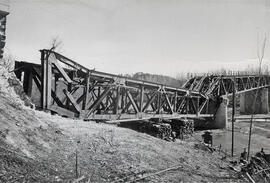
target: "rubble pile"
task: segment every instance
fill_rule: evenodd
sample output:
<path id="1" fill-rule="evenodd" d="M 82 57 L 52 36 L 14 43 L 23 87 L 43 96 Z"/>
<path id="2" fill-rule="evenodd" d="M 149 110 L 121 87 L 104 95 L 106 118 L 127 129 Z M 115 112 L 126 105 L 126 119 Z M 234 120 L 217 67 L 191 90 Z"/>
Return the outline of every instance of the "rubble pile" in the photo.
<path id="1" fill-rule="evenodd" d="M 251 157 L 250 161 L 248 163 L 244 163 L 241 168 L 241 171 L 249 176 L 249 180 L 250 179 L 256 182 L 262 182 L 260 181 L 270 182 L 270 154 L 265 154 L 262 149 L 262 151 L 258 152 L 255 156 Z"/>

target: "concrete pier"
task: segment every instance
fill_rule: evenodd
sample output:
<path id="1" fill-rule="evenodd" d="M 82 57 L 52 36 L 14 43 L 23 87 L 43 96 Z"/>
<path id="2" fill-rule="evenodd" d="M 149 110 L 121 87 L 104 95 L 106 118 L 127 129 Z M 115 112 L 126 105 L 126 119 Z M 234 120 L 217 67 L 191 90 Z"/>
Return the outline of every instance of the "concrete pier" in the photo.
<path id="1" fill-rule="evenodd" d="M 224 97 L 223 96 L 222 102 L 219 107 L 217 111 L 215 116 L 213 128 L 215 128 L 220 129 L 225 128 L 227 127 L 228 117 L 227 111 L 228 107 L 228 100 L 229 102 L 228 98 Z"/>
<path id="2" fill-rule="evenodd" d="M 260 89 L 257 91 L 256 90 L 254 91 L 246 92 L 242 94 L 240 94 L 240 114 L 267 114 L 269 111 L 269 93 L 268 88 L 262 88 L 264 89 Z M 257 92 L 257 99 L 255 105 L 253 110 L 253 108 L 256 92 Z"/>

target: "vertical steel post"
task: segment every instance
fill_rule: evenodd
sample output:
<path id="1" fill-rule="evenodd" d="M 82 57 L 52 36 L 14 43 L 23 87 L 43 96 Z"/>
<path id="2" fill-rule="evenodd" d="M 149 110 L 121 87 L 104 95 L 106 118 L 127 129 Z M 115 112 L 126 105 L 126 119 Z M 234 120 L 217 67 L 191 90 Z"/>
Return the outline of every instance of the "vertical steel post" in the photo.
<path id="1" fill-rule="evenodd" d="M 161 101 L 162 95 L 161 91 L 158 92 L 157 103 L 157 114 L 160 114 L 161 105 Z"/>
<path id="2" fill-rule="evenodd" d="M 140 90 L 140 112 L 144 111 L 143 110 L 144 94 L 144 87 L 145 86 L 141 85 Z"/>
<path id="3" fill-rule="evenodd" d="M 90 78 L 90 74 L 88 71 L 85 78 L 86 82 L 85 87 L 85 92 L 84 90 L 85 94 L 85 97 L 83 101 L 83 105 L 82 108 L 83 110 L 87 110 L 87 106 L 89 98 L 89 92 Z"/>
<path id="4" fill-rule="evenodd" d="M 47 53 L 46 55 L 45 50 L 41 50 L 41 69 L 42 71 L 41 76 L 42 74 L 41 85 L 42 89 L 41 96 L 41 105 L 42 109 L 46 110 L 47 98 L 47 80 L 46 82 L 47 76 L 47 66 L 45 57 L 47 57 Z"/>
<path id="5" fill-rule="evenodd" d="M 51 104 L 51 90 L 52 72 L 52 68 L 51 63 L 49 59 L 50 53 L 49 53 L 45 50 L 41 50 L 41 56 L 42 80 L 42 86 L 41 103 L 42 109 L 46 110 L 49 109 L 49 108 Z"/>
<path id="6" fill-rule="evenodd" d="M 176 114 L 177 110 L 177 102 L 178 96 L 177 92 L 175 92 L 174 97 L 174 111 Z"/>
<path id="7" fill-rule="evenodd" d="M 189 114 L 189 96 L 190 95 L 186 96 L 186 114 Z"/>
<path id="8" fill-rule="evenodd" d="M 196 111 L 196 115 L 199 116 L 199 105 L 200 99 L 201 98 L 197 97 L 197 102 Z"/>
<path id="9" fill-rule="evenodd" d="M 52 96 L 51 98 L 52 88 L 52 63 L 50 59 L 49 58 L 48 56 L 47 65 L 47 80 L 46 78 L 47 82 L 47 104 L 46 109 L 49 109 L 51 105 L 51 100 Z"/>
<path id="10" fill-rule="evenodd" d="M 120 100 L 121 88 L 118 86 L 117 85 L 116 92 L 115 104 L 114 111 L 115 109 L 114 113 L 117 114 L 119 113 L 119 102 Z"/>

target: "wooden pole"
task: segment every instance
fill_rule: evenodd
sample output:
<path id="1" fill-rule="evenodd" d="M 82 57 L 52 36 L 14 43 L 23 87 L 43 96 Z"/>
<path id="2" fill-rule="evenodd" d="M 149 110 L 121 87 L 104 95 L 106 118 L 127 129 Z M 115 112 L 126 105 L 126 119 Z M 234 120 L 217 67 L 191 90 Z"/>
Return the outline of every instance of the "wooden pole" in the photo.
<path id="1" fill-rule="evenodd" d="M 235 95 L 236 89 L 235 82 L 235 78 L 234 76 L 233 83 L 233 93 L 232 100 L 233 104 L 232 109 L 232 142 L 231 146 L 232 144 L 231 151 L 231 155 L 233 158 L 234 154 L 234 130 L 235 114 Z"/>
<path id="2" fill-rule="evenodd" d="M 251 141 L 252 126 L 253 120 L 253 115 L 252 113 L 250 123 L 249 134 L 248 145 L 248 149 L 247 160 L 249 160 L 250 153 Z"/>

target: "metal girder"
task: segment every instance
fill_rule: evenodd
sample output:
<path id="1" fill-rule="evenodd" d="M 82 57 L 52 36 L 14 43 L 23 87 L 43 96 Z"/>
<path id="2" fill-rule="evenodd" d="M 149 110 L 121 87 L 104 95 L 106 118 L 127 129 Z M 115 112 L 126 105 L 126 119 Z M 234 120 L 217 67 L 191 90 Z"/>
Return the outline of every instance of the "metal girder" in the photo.
<path id="1" fill-rule="evenodd" d="M 81 113 L 83 118 L 93 118 L 115 116 L 116 120 L 130 116 L 142 116 L 187 115 L 200 117 L 214 115 L 219 105 L 219 98 L 225 95 L 230 95 L 232 92 L 233 80 L 236 84 L 236 93 L 241 93 L 270 86 L 270 76 L 212 76 L 194 77 L 187 81 L 182 88 L 177 88 L 164 85 L 157 83 L 139 80 L 134 79 L 88 69 L 85 67 L 58 53 L 48 50 L 41 50 L 41 65 L 23 62 L 16 62 L 16 77 L 21 78 L 23 72 L 27 73 L 30 77 L 25 79 L 24 88 L 31 89 L 32 85 L 30 80 L 32 79 L 38 88 L 42 87 L 40 91 L 41 97 L 41 108 L 45 110 L 50 110 L 71 116 Z M 27 94 L 31 95 L 31 91 Z"/>
<path id="2" fill-rule="evenodd" d="M 258 89 L 264 87 L 269 87 L 270 85 L 270 76 L 266 75 L 258 76 L 253 75 L 237 76 L 231 75 L 233 76 L 208 76 L 208 80 L 211 80 L 211 82 L 206 82 L 207 80 L 206 79 L 202 80 L 202 77 L 196 77 L 191 79 L 185 83 L 183 87 L 187 89 L 195 88 L 195 91 L 202 92 L 200 86 L 205 85 L 206 85 L 208 89 L 205 93 L 209 96 L 212 96 L 216 94 L 215 92 L 218 91 L 218 95 L 220 96 L 225 95 L 229 95 L 232 93 L 233 79 L 234 78 L 235 78 L 236 84 L 236 94 Z M 197 82 L 199 80 L 202 82 Z M 201 83 L 204 82 L 206 83 Z"/>
<path id="3" fill-rule="evenodd" d="M 96 100 L 90 107 L 88 112 L 87 115 L 88 116 L 93 112 L 94 112 L 95 109 L 99 106 L 103 99 L 104 99 L 111 89 L 110 87 L 107 87 L 103 92 Z"/>
<path id="4" fill-rule="evenodd" d="M 172 104 L 171 103 L 165 90 L 166 89 L 163 89 L 164 93 L 162 94 L 165 96 L 165 100 L 169 108 L 171 114 L 173 114 L 174 113 Z"/>
<path id="5" fill-rule="evenodd" d="M 129 99 L 136 113 L 140 112 L 139 111 L 139 109 L 136 102 L 134 101 L 133 97 L 128 89 L 126 92 Z"/>
<path id="6" fill-rule="evenodd" d="M 67 91 L 68 90 L 63 90 L 64 94 L 66 95 L 68 99 L 75 108 L 77 111 L 78 112 L 80 113 L 81 112 L 81 108 L 80 107 L 77 103 L 75 99 L 73 98 L 72 94 Z"/>
<path id="7" fill-rule="evenodd" d="M 157 92 L 154 92 L 151 97 L 150 99 L 149 96 L 150 95 L 146 95 L 148 99 L 148 100 L 144 107 L 143 108 L 142 112 L 145 112 L 147 108 L 151 105 L 152 105 L 152 104 L 155 99 L 156 95 L 157 97 Z M 153 110 L 155 110 L 153 106 L 152 106 Z"/>

